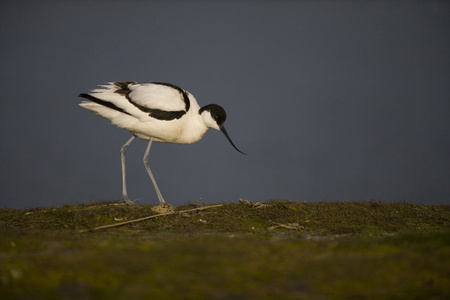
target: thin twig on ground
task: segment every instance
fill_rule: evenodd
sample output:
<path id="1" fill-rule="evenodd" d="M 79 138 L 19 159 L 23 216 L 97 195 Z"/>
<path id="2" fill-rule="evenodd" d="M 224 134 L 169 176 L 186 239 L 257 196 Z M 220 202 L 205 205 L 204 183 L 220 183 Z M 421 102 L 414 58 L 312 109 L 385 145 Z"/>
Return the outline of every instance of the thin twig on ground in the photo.
<path id="1" fill-rule="evenodd" d="M 83 229 L 78 232 L 82 233 L 90 231 L 94 231 L 102 229 L 116 227 L 132 223 L 136 223 L 139 222 L 153 218 L 174 214 L 180 213 L 184 213 L 186 212 L 203 210 L 218 207 L 223 206 L 223 204 L 219 204 L 215 205 L 207 206 L 203 207 L 199 207 L 185 210 L 159 214 L 131 220 L 118 223 L 99 226 L 89 229 Z"/>

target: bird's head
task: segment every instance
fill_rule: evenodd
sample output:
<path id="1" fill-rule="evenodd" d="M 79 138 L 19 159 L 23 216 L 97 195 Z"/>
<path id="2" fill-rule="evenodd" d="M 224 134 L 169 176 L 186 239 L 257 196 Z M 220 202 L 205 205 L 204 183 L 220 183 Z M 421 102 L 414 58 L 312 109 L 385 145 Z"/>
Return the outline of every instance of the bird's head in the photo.
<path id="1" fill-rule="evenodd" d="M 224 109 L 220 106 L 215 104 L 210 104 L 201 108 L 199 112 L 202 117 L 205 124 L 208 128 L 213 128 L 222 132 L 234 148 L 239 152 L 243 154 L 247 154 L 238 149 L 234 144 L 225 129 L 224 125 L 226 118 L 226 113 Z"/>

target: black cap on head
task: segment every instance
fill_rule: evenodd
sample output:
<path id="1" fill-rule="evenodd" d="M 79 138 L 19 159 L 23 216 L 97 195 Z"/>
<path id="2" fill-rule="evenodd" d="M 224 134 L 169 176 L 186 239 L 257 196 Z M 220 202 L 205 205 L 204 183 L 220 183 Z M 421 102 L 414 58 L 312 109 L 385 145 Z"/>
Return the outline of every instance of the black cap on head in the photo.
<path id="1" fill-rule="evenodd" d="M 226 113 L 224 109 L 220 106 L 215 104 L 210 104 L 203 107 L 199 110 L 199 114 L 200 114 L 204 111 L 209 111 L 213 119 L 215 120 L 219 127 L 223 126 L 224 122 L 225 124 L 226 117 Z"/>
<path id="2" fill-rule="evenodd" d="M 246 155 L 247 154 L 243 152 L 238 149 L 234 144 L 225 129 L 224 125 L 226 118 L 226 113 L 224 109 L 220 106 L 215 104 L 210 104 L 201 108 L 199 111 L 200 115 L 205 110 L 209 111 L 213 119 L 215 120 L 219 127 L 221 131 L 225 136 L 234 148 L 239 152 Z"/>

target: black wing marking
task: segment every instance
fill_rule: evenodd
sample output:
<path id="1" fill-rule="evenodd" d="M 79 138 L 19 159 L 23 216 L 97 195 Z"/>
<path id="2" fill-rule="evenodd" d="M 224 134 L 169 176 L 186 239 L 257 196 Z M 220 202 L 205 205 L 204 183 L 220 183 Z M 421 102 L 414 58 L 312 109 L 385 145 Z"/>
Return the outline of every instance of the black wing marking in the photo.
<path id="1" fill-rule="evenodd" d="M 122 109 L 123 108 L 118 107 L 112 103 L 110 102 L 99 99 L 89 94 L 81 93 L 83 94 L 79 94 L 79 97 L 81 97 L 89 100 L 95 103 L 102 105 L 120 112 L 132 116 L 127 112 Z"/>
<path id="2" fill-rule="evenodd" d="M 185 110 L 173 111 L 168 111 L 157 109 L 150 108 L 140 105 L 136 103 L 131 99 L 129 95 L 132 91 L 128 87 L 129 84 L 138 84 L 133 81 L 124 81 L 122 82 L 114 82 L 114 86 L 118 89 L 114 92 L 124 96 L 129 102 L 142 111 L 147 113 L 153 118 L 160 120 L 165 120 L 167 121 L 181 118 L 188 111 L 190 107 L 190 103 L 188 93 L 179 87 L 169 83 L 152 82 L 150 83 L 167 86 L 177 90 L 180 94 L 185 104 Z"/>

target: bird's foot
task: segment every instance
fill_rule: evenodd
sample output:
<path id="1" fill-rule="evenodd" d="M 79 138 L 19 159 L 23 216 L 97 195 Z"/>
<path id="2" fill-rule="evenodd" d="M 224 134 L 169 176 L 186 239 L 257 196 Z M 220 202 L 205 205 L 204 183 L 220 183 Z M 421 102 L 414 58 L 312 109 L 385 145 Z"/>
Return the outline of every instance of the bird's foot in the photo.
<path id="1" fill-rule="evenodd" d="M 166 203 L 159 203 L 161 204 L 152 207 L 151 210 L 157 213 L 172 213 L 176 211 L 176 207 L 170 204 Z"/>
<path id="2" fill-rule="evenodd" d="M 122 198 L 125 203 L 130 205 L 134 205 L 136 201 L 140 200 L 141 199 L 137 199 L 132 201 L 128 198 L 129 197 L 125 195 L 124 194 Z"/>

